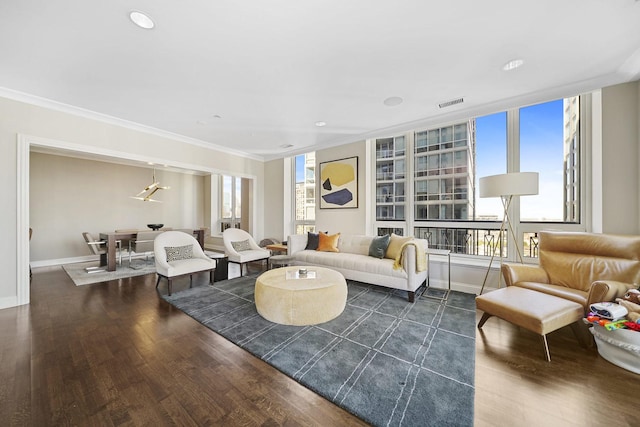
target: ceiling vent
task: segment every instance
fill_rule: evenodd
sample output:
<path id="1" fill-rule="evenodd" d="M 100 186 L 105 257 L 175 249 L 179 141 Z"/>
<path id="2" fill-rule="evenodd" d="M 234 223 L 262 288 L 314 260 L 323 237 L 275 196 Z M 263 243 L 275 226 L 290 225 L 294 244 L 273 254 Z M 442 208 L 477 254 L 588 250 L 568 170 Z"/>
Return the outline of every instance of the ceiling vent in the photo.
<path id="1" fill-rule="evenodd" d="M 444 108 L 449 107 L 454 105 L 459 104 L 464 102 L 463 97 L 451 100 L 444 102 L 438 104 L 439 108 Z"/>

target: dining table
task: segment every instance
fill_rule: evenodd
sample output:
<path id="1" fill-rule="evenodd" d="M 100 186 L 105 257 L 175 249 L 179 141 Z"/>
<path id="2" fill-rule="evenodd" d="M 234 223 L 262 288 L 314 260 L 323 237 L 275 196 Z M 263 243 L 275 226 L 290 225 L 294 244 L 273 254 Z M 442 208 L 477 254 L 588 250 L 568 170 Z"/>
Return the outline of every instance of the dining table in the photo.
<path id="1" fill-rule="evenodd" d="M 103 232 L 99 233 L 99 238 L 106 243 L 106 252 L 100 256 L 100 266 L 106 266 L 107 271 L 116 271 L 117 256 L 116 251 L 117 246 L 116 241 L 127 241 L 136 239 L 138 231 L 134 230 L 128 230 L 126 231 L 117 231 Z M 202 248 L 204 249 L 204 238 L 205 228 L 193 229 L 193 234 L 196 239 Z M 138 230 L 142 232 L 147 230 Z"/>

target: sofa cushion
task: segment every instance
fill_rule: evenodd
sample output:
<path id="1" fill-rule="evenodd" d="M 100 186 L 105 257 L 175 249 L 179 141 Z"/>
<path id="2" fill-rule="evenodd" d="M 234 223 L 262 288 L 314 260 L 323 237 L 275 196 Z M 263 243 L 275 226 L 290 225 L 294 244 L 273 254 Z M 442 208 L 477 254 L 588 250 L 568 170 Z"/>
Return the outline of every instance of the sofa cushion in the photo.
<path id="1" fill-rule="evenodd" d="M 338 241 L 341 233 L 339 233 L 332 235 L 328 235 L 324 233 L 319 233 L 319 241 L 317 251 L 332 252 L 339 252 L 338 245 Z"/>
<path id="2" fill-rule="evenodd" d="M 400 255 L 401 249 L 403 244 L 413 239 L 413 237 L 405 237 L 399 236 L 394 233 L 392 233 L 390 237 L 390 241 L 385 254 L 385 258 L 396 260 Z"/>
<path id="3" fill-rule="evenodd" d="M 338 245 L 338 248 L 341 253 L 344 252 L 358 254 L 368 256 L 370 246 L 373 239 L 373 236 L 357 235 L 341 234 Z"/>
<path id="4" fill-rule="evenodd" d="M 386 235 L 373 238 L 370 245 L 368 255 L 376 258 L 380 258 L 380 259 L 384 258 L 389 244 L 390 239 L 390 235 L 386 234 Z"/>
<path id="5" fill-rule="evenodd" d="M 551 295 L 578 303 L 585 307 L 588 305 L 588 292 L 577 289 L 567 287 L 558 285 L 547 284 L 534 282 L 521 281 L 514 284 L 514 286 L 532 290 Z"/>
<path id="6" fill-rule="evenodd" d="M 407 274 L 403 269 L 397 270 L 393 268 L 393 260 L 387 259 L 378 259 L 365 255 L 349 253 L 342 253 L 338 254 L 327 252 L 305 250 L 294 253 L 294 258 L 299 265 L 320 265 L 329 268 L 333 268 L 344 271 L 357 271 L 389 277 L 407 278 Z"/>

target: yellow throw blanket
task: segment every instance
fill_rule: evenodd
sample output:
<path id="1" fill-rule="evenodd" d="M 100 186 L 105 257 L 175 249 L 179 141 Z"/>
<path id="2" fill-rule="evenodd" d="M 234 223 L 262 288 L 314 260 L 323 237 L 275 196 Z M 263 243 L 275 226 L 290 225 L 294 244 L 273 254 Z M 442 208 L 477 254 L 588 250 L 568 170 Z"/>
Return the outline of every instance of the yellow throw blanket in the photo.
<path id="1" fill-rule="evenodd" d="M 404 243 L 401 248 L 399 255 L 395 259 L 393 268 L 397 270 L 403 268 L 403 262 L 404 250 L 406 246 L 411 245 L 415 246 L 416 254 L 416 272 L 421 272 L 426 270 L 427 268 L 426 253 L 425 248 L 423 248 L 422 242 L 418 240 L 411 240 Z"/>

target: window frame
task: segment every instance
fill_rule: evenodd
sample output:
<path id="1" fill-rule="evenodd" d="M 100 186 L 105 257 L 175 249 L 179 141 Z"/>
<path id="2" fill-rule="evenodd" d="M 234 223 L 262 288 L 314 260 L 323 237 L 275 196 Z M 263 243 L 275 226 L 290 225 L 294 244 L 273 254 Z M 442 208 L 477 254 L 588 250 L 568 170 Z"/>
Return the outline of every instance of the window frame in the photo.
<path id="1" fill-rule="evenodd" d="M 483 220 L 415 220 L 416 207 L 414 189 L 414 171 L 417 157 L 414 152 L 419 133 L 427 134 L 427 139 L 419 138 L 423 153 L 429 150 L 429 137 L 432 131 L 452 127 L 451 143 L 455 145 L 456 137 L 456 125 L 478 117 L 502 112 L 506 112 L 507 135 L 506 148 L 506 172 L 520 172 L 520 109 L 533 105 L 541 104 L 563 98 L 556 98 L 551 100 L 543 101 L 485 114 L 442 123 L 435 123 L 426 128 L 414 129 L 392 135 L 381 136 L 367 140 L 372 150 L 371 177 L 373 190 L 372 207 L 373 211 L 372 232 L 377 235 L 379 229 L 398 228 L 413 236 L 415 228 L 472 229 L 499 231 L 502 220 L 491 221 Z M 513 243 L 513 238 L 507 233 L 507 251 L 505 255 L 507 260 L 517 260 L 517 252 L 515 244 L 519 244 L 519 250 L 525 255 L 524 239 L 527 234 L 532 234 L 552 228 L 555 230 L 585 232 L 591 216 L 589 195 L 590 183 L 587 178 L 591 172 L 591 165 L 588 161 L 592 143 L 590 130 L 591 124 L 591 94 L 581 94 L 577 95 L 579 104 L 579 140 L 580 147 L 578 155 L 580 164 L 579 177 L 580 182 L 579 203 L 580 214 L 577 222 L 551 221 L 520 221 L 520 199 L 515 197 L 510 207 L 509 214 L 517 241 Z M 404 136 L 405 146 L 405 196 L 405 220 L 378 220 L 376 214 L 377 207 L 376 198 L 377 177 L 376 172 L 376 140 L 395 138 Z M 456 256 L 472 259 L 489 258 L 482 254 L 475 255 L 456 252 Z M 525 256 L 525 262 L 537 262 L 535 258 Z"/>
<path id="2" fill-rule="evenodd" d="M 236 201 L 239 200 L 242 204 L 242 194 L 237 194 L 236 193 L 238 179 L 240 183 L 240 192 L 242 193 L 242 177 L 233 175 L 221 174 L 218 181 L 218 188 L 219 204 L 218 208 L 219 214 L 219 225 L 218 229 L 221 234 L 226 228 L 241 228 L 242 218 L 241 214 L 238 218 L 236 215 Z M 231 213 L 231 217 L 224 217 L 224 186 L 225 177 L 231 178 L 231 205 L 230 209 Z M 240 212 L 242 212 L 242 205 L 240 205 Z"/>
<path id="3" fill-rule="evenodd" d="M 305 164 L 304 168 L 305 182 L 306 182 L 307 169 L 306 164 L 309 160 L 306 156 L 313 155 L 314 169 L 314 178 L 313 182 L 314 192 L 314 211 L 317 204 L 317 199 L 319 188 L 317 180 L 317 165 L 315 151 L 305 153 L 301 153 L 291 157 L 291 208 L 292 230 L 292 234 L 297 234 L 299 226 L 305 231 L 315 231 L 315 211 L 314 214 L 314 219 L 298 219 L 296 213 L 297 208 L 296 191 L 297 182 L 296 175 L 296 165 L 297 157 L 301 156 L 305 156 Z"/>

